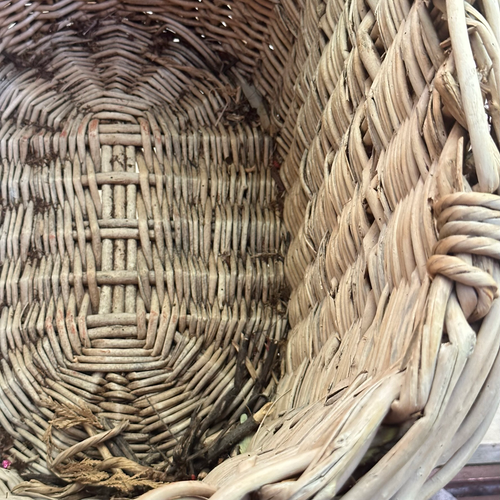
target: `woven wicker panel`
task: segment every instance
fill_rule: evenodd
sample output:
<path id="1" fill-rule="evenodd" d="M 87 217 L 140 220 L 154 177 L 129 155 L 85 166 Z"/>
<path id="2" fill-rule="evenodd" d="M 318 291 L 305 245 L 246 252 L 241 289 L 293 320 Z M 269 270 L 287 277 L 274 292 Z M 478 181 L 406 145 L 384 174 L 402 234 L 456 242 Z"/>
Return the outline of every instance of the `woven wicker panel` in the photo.
<path id="1" fill-rule="evenodd" d="M 478 446 L 500 401 L 500 313 L 498 301 L 499 150 L 500 10 L 496 2 L 378 0 L 368 2 L 297 0 L 71 2 L 7 3 L 0 11 L 0 138 L 2 210 L 0 240 L 0 422 L 10 440 L 9 458 L 30 464 L 22 474 L 42 481 L 28 484 L 16 473 L 2 473 L 0 487 L 32 497 L 108 498 L 116 489 L 129 496 L 154 486 L 140 500 L 179 498 L 342 499 L 427 499 L 450 480 Z M 198 474 L 203 481 L 169 481 Z M 250 445 L 238 442 L 258 428 Z M 238 425 L 242 412 L 249 420 Z"/>
<path id="2" fill-rule="evenodd" d="M 241 61 L 255 56 L 256 42 L 243 51 L 241 40 L 213 51 L 184 23 L 180 24 L 171 5 L 147 8 L 137 5 L 120 6 L 117 2 L 86 4 L 68 2 L 51 5 L 13 5 L 2 10 L 1 124 L 0 335 L 0 424 L 13 440 L 7 455 L 18 464 L 30 464 L 23 474 L 49 483 L 58 477 L 70 484 L 61 494 L 73 494 L 89 485 L 127 493 L 194 473 L 186 460 L 208 436 L 238 422 L 241 413 L 260 408 L 276 386 L 272 373 L 278 344 L 287 331 L 284 262 L 286 239 L 281 217 L 282 205 L 269 168 L 272 143 L 245 95 L 256 91 L 247 81 L 248 64 L 234 66 L 236 49 L 241 52 Z M 59 490 L 40 484 L 32 491 L 50 496 Z M 226 7 L 222 17 L 227 20 L 232 11 Z"/>

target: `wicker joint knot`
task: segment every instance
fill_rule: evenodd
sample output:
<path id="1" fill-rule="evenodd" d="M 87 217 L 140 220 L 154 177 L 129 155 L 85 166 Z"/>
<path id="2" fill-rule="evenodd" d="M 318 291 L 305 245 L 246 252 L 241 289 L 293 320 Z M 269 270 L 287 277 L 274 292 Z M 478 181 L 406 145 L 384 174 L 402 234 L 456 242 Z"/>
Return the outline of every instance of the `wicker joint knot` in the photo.
<path id="1" fill-rule="evenodd" d="M 500 260 L 500 228 L 497 223 L 500 218 L 500 196 L 483 193 L 455 193 L 442 197 L 435 207 L 435 212 L 439 234 L 439 239 L 434 248 L 434 254 L 427 260 L 427 269 L 431 277 L 440 274 L 456 282 L 459 301 L 469 321 L 475 321 L 484 317 L 490 310 L 493 300 L 499 296 L 498 285 L 490 273 L 486 257 Z M 468 286 L 469 290 L 463 288 Z"/>

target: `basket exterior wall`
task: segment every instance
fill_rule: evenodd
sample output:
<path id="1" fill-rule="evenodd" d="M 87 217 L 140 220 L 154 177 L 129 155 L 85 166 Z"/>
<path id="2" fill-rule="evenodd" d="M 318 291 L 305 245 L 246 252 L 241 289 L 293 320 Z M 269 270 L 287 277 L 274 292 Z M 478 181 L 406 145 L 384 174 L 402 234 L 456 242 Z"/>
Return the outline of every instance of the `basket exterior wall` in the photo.
<path id="1" fill-rule="evenodd" d="M 277 297 L 286 281 L 292 291 L 287 305 L 288 343 L 281 349 L 281 375 L 272 404 L 247 453 L 218 465 L 205 479 L 201 496 L 237 499 L 255 491 L 261 498 L 428 498 L 452 477 L 478 446 L 499 402 L 499 6 L 488 0 L 474 6 L 460 1 L 58 2 L 45 6 L 15 3 L 2 9 L 0 153 L 2 160 L 2 237 L 0 239 L 0 343 L 6 402 L 21 392 L 21 409 L 46 408 L 30 426 L 41 434 L 45 420 L 55 416 L 45 397 L 66 394 L 52 372 L 47 387 L 37 379 L 42 361 L 30 350 L 35 341 L 53 351 L 58 367 L 102 373 L 98 347 L 78 345 L 65 333 L 74 323 L 81 339 L 84 328 L 116 327 L 114 288 L 122 285 L 136 298 L 116 310 L 124 326 L 142 326 L 151 372 L 170 348 L 156 347 L 153 316 L 185 317 L 174 299 L 218 307 L 208 314 L 219 326 L 208 328 L 198 347 L 193 326 L 193 362 L 213 343 L 236 363 L 231 341 L 241 348 L 241 333 L 250 328 L 253 338 L 247 384 L 258 379 L 270 342 L 284 339 L 285 323 Z M 167 218 L 175 237 L 177 219 L 182 253 L 177 262 L 157 232 Z M 211 227 L 207 245 L 194 244 L 194 236 L 183 246 L 181 234 L 188 234 L 197 219 Z M 86 401 L 124 419 L 128 409 L 114 401 Z M 165 485 L 165 494 L 197 494 L 195 483 Z M 127 240 L 127 261 L 113 260 L 114 240 Z M 283 225 L 291 235 L 288 247 L 280 217 L 275 183 L 284 192 Z M 109 467 L 104 481 L 128 477 L 127 466 Z M 237 220 L 233 237 L 223 246 L 222 226 Z M 117 229 L 105 219 L 136 219 L 135 226 Z M 128 206 L 106 201 L 113 189 L 115 202 L 126 185 Z M 174 378 L 188 367 L 174 364 L 184 356 L 171 351 Z M 152 440 L 175 447 L 170 429 Z M 180 347 L 176 318 L 169 340 Z M 236 416 L 250 392 L 237 394 Z M 197 307 L 188 311 L 200 323 L 205 316 Z M 6 427 L 17 418 L 7 406 Z M 243 102 L 253 121 L 240 117 Z M 105 460 L 110 451 L 93 444 Z"/>

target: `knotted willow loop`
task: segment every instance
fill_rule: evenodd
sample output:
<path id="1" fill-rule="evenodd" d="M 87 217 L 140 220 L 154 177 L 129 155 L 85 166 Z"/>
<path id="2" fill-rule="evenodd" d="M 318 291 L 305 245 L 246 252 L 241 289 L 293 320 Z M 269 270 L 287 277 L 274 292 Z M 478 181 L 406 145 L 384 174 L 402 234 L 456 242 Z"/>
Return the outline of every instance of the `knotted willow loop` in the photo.
<path id="1" fill-rule="evenodd" d="M 476 321 L 484 317 L 489 311 L 493 300 L 498 297 L 498 285 L 490 274 L 484 270 L 464 261 L 460 256 L 467 255 L 473 255 L 489 257 L 498 260 L 500 256 L 500 197 L 492 194 L 478 193 L 454 193 L 443 197 L 436 203 L 434 208 L 437 218 L 437 223 L 439 230 L 439 239 L 434 248 L 434 255 L 430 257 L 427 263 L 427 270 L 431 276 L 441 274 L 454 281 L 473 288 L 476 295 L 475 301 L 469 293 L 467 297 L 468 303 L 462 302 L 463 295 L 458 297 L 464 311 L 469 311 L 467 317 L 469 321 Z M 474 304 L 470 302 L 471 297 Z"/>
<path id="2" fill-rule="evenodd" d="M 472 322 L 483 318 L 490 310 L 493 300 L 498 297 L 498 285 L 491 275 L 484 271 L 474 266 L 467 264 L 461 258 L 443 254 L 445 255 L 434 255 L 428 260 L 427 269 L 430 275 L 433 276 L 440 274 L 454 281 L 473 288 L 476 292 L 477 296 L 477 302 L 473 310 L 467 319 Z M 471 305 L 465 304 L 461 304 L 463 310 L 469 310 Z"/>

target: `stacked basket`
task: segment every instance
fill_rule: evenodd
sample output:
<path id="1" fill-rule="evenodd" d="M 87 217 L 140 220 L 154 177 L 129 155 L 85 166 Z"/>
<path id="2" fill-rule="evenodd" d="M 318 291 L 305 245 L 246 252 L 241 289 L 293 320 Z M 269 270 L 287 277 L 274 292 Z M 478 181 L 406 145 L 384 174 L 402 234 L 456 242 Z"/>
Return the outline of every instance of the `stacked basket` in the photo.
<path id="1" fill-rule="evenodd" d="M 500 306 L 498 302 L 500 218 L 499 173 L 500 7 L 492 0 L 473 5 L 460 0 L 424 1 L 228 0 L 131 0 L 22 2 L 0 3 L 0 417 L 4 454 L 19 472 L 2 474 L 2 489 L 33 498 L 107 498 L 112 495 L 133 496 L 148 488 L 160 488 L 144 495 L 144 500 L 202 497 L 217 500 L 253 496 L 263 499 L 426 499 L 448 482 L 478 446 L 500 401 Z"/>

